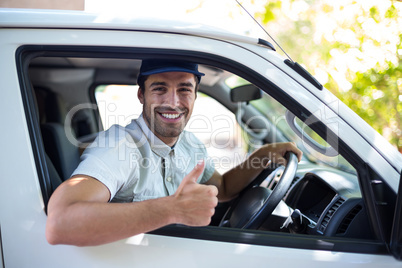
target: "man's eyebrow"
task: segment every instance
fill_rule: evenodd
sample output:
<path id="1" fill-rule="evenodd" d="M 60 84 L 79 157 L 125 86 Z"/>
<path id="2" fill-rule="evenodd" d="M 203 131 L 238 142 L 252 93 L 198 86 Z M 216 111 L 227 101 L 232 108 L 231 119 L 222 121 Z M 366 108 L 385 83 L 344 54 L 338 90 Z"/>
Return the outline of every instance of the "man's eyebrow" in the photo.
<path id="1" fill-rule="evenodd" d="M 190 82 L 182 82 L 184 83 L 179 83 L 178 86 L 181 87 L 194 87 L 194 84 Z"/>
<path id="2" fill-rule="evenodd" d="M 168 84 L 164 82 L 156 82 L 158 81 L 151 83 L 150 87 L 157 86 L 165 86 Z"/>

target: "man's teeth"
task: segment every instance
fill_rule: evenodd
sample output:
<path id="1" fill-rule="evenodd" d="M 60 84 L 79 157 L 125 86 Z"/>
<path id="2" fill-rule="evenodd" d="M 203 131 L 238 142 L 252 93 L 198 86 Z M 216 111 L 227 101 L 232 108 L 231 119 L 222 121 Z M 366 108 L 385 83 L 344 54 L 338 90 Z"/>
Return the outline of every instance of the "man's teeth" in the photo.
<path id="1" fill-rule="evenodd" d="M 169 119 L 175 119 L 179 117 L 181 115 L 179 114 L 170 114 L 162 113 L 162 116 Z"/>

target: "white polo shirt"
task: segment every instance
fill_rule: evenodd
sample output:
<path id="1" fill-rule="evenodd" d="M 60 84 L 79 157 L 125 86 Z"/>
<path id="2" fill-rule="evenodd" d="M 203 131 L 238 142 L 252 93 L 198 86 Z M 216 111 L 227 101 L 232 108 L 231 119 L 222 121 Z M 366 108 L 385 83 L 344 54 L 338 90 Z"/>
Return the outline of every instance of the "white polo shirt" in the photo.
<path id="1" fill-rule="evenodd" d="M 195 166 L 199 160 L 204 159 L 206 163 L 203 173 L 198 180 L 198 184 L 208 182 L 215 170 L 212 161 L 208 161 L 205 146 L 191 133 L 186 131 L 182 132 L 173 148 L 166 145 L 149 129 L 142 116 L 135 120 L 125 127 L 115 125 L 106 131 L 100 133 L 93 143 L 85 150 L 81 157 L 81 162 L 72 175 L 86 175 L 95 178 L 101 182 L 109 189 L 111 196 L 111 202 L 125 202 L 140 201 L 162 197 L 174 194 L 182 180 Z"/>

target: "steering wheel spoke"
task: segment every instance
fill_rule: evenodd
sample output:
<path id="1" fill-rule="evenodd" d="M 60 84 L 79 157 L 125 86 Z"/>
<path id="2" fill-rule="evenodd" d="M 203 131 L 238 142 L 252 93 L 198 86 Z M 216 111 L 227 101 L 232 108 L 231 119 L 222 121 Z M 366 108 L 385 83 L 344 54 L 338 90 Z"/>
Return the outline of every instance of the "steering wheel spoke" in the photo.
<path id="1" fill-rule="evenodd" d="M 239 196 L 238 200 L 236 200 L 228 210 L 222 219 L 219 226 L 223 226 L 246 229 L 258 229 L 264 222 L 268 216 L 270 216 L 284 196 L 289 188 L 297 170 L 298 160 L 296 155 L 290 152 L 286 153 L 287 164 L 278 183 L 272 191 L 264 187 L 259 186 L 268 175 L 267 172 L 271 173 L 274 170 L 264 170 L 250 185 L 245 188 Z"/>

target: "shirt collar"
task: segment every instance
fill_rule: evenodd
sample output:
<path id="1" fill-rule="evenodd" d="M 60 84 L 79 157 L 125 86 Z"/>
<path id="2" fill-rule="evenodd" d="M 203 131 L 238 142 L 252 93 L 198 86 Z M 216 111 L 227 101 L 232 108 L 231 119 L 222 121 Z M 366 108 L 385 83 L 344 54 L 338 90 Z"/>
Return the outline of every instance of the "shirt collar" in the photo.
<path id="1" fill-rule="evenodd" d="M 167 145 L 161 140 L 150 130 L 143 117 L 143 114 L 141 114 L 136 121 L 139 126 L 146 137 L 151 147 L 152 151 L 161 157 L 167 157 L 169 154 L 173 149 L 178 144 L 181 139 L 182 133 L 179 136 L 176 143 L 171 147 Z"/>

